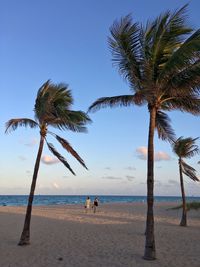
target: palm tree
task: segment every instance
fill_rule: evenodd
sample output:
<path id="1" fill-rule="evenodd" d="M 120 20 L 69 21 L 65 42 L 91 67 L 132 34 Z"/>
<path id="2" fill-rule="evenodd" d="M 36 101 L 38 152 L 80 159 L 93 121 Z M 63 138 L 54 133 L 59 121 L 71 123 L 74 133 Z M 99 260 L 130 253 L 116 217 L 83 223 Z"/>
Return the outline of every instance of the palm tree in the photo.
<path id="1" fill-rule="evenodd" d="M 70 109 L 73 103 L 73 99 L 71 93 L 66 84 L 53 84 L 49 80 L 44 83 L 38 91 L 34 109 L 35 116 L 35 120 L 24 118 L 10 119 L 6 124 L 6 133 L 10 130 L 16 130 L 20 126 L 28 126 L 32 128 L 39 128 L 40 132 L 40 142 L 37 156 L 35 164 L 31 187 L 29 196 L 24 225 L 20 240 L 18 245 L 26 245 L 30 243 L 30 226 L 32 206 L 36 184 L 37 176 L 44 143 L 45 141 L 50 151 L 70 170 L 73 175 L 76 175 L 64 157 L 54 148 L 53 144 L 47 142 L 46 135 L 49 134 L 55 137 L 62 146 L 65 149 L 73 156 L 78 160 L 81 165 L 87 169 L 87 168 L 83 160 L 78 154 L 72 147 L 67 140 L 64 139 L 52 132 L 48 131 L 48 125 L 58 129 L 63 130 L 67 129 L 76 132 L 85 132 L 86 130 L 85 124 L 90 121 L 89 117 L 85 113 L 81 111 L 74 111 Z"/>
<path id="2" fill-rule="evenodd" d="M 170 121 L 166 111 L 176 110 L 189 112 L 195 114 L 200 112 L 199 86 L 200 78 L 200 59 L 199 55 L 200 49 L 200 30 L 194 31 L 187 25 L 186 16 L 186 9 L 187 5 L 174 12 L 168 11 L 161 15 L 151 22 L 147 22 L 146 27 L 137 23 L 133 23 L 130 14 L 118 21 L 114 22 L 110 29 L 109 45 L 112 53 L 112 60 L 114 64 L 118 68 L 119 72 L 129 84 L 132 94 L 109 97 L 103 97 L 98 99 L 89 107 L 89 111 L 95 111 L 101 108 L 107 107 L 128 106 L 135 105 L 140 106 L 144 105 L 148 106 L 149 116 L 148 148 L 147 171 L 147 206 L 146 237 L 144 259 L 151 260 L 156 258 L 154 231 L 154 217 L 153 213 L 154 193 L 154 131 L 157 129 L 159 137 L 164 140 L 174 141 L 175 136 L 173 130 L 170 125 Z"/>
<path id="3" fill-rule="evenodd" d="M 183 178 L 183 174 L 184 174 L 194 181 L 199 181 L 198 177 L 196 175 L 196 170 L 185 162 L 183 159 L 186 158 L 190 158 L 194 156 L 195 155 L 200 153 L 200 151 L 198 147 L 195 143 L 198 138 L 196 138 L 192 139 L 191 137 L 185 138 L 181 137 L 176 140 L 176 142 L 171 146 L 173 147 L 173 151 L 178 157 L 179 170 L 180 178 L 180 182 L 182 197 L 182 218 L 180 224 L 180 226 L 187 226 L 187 212 L 185 194 Z"/>

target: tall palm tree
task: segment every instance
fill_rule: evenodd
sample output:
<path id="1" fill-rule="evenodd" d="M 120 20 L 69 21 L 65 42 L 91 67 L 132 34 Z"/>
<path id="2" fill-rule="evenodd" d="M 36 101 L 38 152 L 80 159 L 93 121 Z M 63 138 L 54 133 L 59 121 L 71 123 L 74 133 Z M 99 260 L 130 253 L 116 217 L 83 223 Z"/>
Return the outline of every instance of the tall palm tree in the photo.
<path id="1" fill-rule="evenodd" d="M 70 170 L 73 175 L 76 175 L 64 157 L 54 148 L 53 144 L 47 142 L 46 135 L 49 134 L 55 137 L 62 146 L 65 149 L 73 156 L 78 160 L 81 165 L 87 169 L 87 168 L 83 160 L 78 154 L 72 147 L 67 140 L 64 139 L 52 132 L 48 131 L 48 125 L 58 129 L 63 130 L 67 129 L 76 132 L 85 132 L 86 130 L 85 124 L 90 121 L 89 117 L 85 113 L 81 111 L 74 111 L 70 109 L 73 103 L 73 99 L 71 93 L 66 84 L 52 84 L 49 80 L 44 83 L 38 91 L 34 109 L 35 116 L 35 120 L 24 118 L 10 119 L 6 124 L 6 133 L 10 130 L 16 130 L 20 126 L 28 126 L 32 128 L 39 128 L 40 132 L 40 142 L 37 156 L 35 164 L 31 187 L 29 196 L 24 225 L 20 240 L 18 245 L 25 245 L 29 244 L 30 240 L 30 225 L 31 217 L 32 205 L 38 172 L 44 143 L 45 141 L 50 151 Z"/>
<path id="2" fill-rule="evenodd" d="M 144 105 L 148 106 L 149 116 L 148 148 L 147 171 L 147 206 L 146 237 L 144 259 L 151 260 L 156 258 L 154 231 L 154 217 L 153 212 L 154 192 L 154 132 L 157 128 L 159 137 L 164 140 L 174 140 L 175 136 L 173 130 L 170 125 L 170 121 L 166 111 L 177 110 L 189 112 L 195 114 L 200 112 L 199 88 L 200 76 L 200 59 L 199 55 L 200 49 L 200 30 L 195 31 L 187 25 L 186 16 L 186 9 L 187 5 L 174 12 L 168 11 L 161 15 L 151 22 L 149 20 L 145 26 L 138 23 L 133 23 L 130 14 L 118 21 L 114 22 L 110 29 L 109 45 L 112 53 L 112 60 L 114 64 L 118 68 L 119 72 L 129 84 L 132 94 L 109 97 L 103 97 L 98 99 L 89 107 L 89 111 L 95 111 L 101 108 L 107 107 L 128 106 L 135 105 L 140 106 Z"/>
<path id="3" fill-rule="evenodd" d="M 183 174 L 184 174 L 194 181 L 199 181 L 198 177 L 196 175 L 196 170 L 185 162 L 183 159 L 186 158 L 190 158 L 194 156 L 195 155 L 200 153 L 200 151 L 198 147 L 195 143 L 198 138 L 196 138 L 192 139 L 191 137 L 185 138 L 181 137 L 176 140 L 176 142 L 172 145 L 173 151 L 178 157 L 179 170 L 180 178 L 180 182 L 182 197 L 182 217 L 180 222 L 180 226 L 187 226 L 187 212 L 185 194 L 183 178 Z"/>

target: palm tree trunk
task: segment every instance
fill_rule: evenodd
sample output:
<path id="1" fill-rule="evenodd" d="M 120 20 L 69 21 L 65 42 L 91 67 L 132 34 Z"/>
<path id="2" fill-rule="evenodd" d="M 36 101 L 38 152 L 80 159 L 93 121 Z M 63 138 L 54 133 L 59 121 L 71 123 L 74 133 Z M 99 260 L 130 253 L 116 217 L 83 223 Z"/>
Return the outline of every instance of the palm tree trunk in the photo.
<path id="1" fill-rule="evenodd" d="M 30 224 L 31 220 L 32 204 L 34 197 L 34 193 L 36 185 L 37 176 L 39 168 L 41 156 L 43 148 L 44 142 L 44 136 L 41 135 L 40 142 L 40 143 L 36 160 L 34 170 L 31 187 L 29 196 L 28 201 L 27 210 L 26 208 L 26 213 L 23 230 L 21 236 L 20 240 L 18 244 L 19 246 L 28 245 L 30 242 Z"/>
<path id="2" fill-rule="evenodd" d="M 154 216 L 153 212 L 154 196 L 154 191 L 153 193 L 154 187 L 154 133 L 155 127 L 156 111 L 155 107 L 151 107 L 150 109 L 149 107 L 150 117 L 149 127 L 148 146 L 148 150 L 147 171 L 147 209 L 146 230 L 146 238 L 144 256 L 143 258 L 147 260 L 155 260 L 156 258 L 155 242 L 154 235 Z"/>
<path id="3" fill-rule="evenodd" d="M 182 218 L 180 224 L 180 226 L 187 226 L 187 214 L 186 203 L 185 194 L 184 185 L 182 171 L 181 158 L 179 158 L 179 165 L 180 181 L 181 188 L 182 198 Z"/>

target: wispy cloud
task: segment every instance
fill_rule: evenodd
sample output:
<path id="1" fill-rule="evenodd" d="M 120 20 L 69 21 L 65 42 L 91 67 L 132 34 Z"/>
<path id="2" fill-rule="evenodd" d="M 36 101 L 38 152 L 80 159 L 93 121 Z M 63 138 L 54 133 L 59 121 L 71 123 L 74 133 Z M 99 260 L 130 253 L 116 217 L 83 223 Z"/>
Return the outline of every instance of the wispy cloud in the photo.
<path id="1" fill-rule="evenodd" d="M 26 146 L 32 147 L 35 146 L 38 142 L 37 138 L 33 138 L 27 143 L 25 143 L 25 147 Z"/>
<path id="2" fill-rule="evenodd" d="M 127 180 L 130 181 L 134 181 L 132 180 L 136 178 L 134 176 L 126 175 Z"/>
<path id="3" fill-rule="evenodd" d="M 31 171 L 27 170 L 26 169 L 26 173 L 29 178 L 31 175 Z"/>
<path id="4" fill-rule="evenodd" d="M 129 166 L 124 168 L 127 170 L 136 170 L 136 168 L 131 166 Z"/>
<path id="5" fill-rule="evenodd" d="M 114 180 L 122 180 L 122 178 L 121 177 L 109 176 L 100 177 L 103 179 Z"/>
<path id="6" fill-rule="evenodd" d="M 111 168 L 109 167 L 105 167 L 106 170 L 111 170 Z"/>
<path id="7" fill-rule="evenodd" d="M 168 179 L 168 182 L 169 184 L 177 186 L 178 185 L 179 187 L 179 182 L 175 180 L 170 179 L 169 181 Z"/>
<path id="8" fill-rule="evenodd" d="M 43 157 L 42 155 L 41 161 L 45 164 L 50 165 L 58 163 L 60 161 L 56 158 L 48 155 L 44 155 Z"/>
<path id="9" fill-rule="evenodd" d="M 19 158 L 21 161 L 25 161 L 26 159 L 26 157 L 25 157 L 21 155 L 20 154 Z"/>
<path id="10" fill-rule="evenodd" d="M 70 177 L 65 175 L 62 177 L 65 178 L 65 179 Z"/>
<path id="11" fill-rule="evenodd" d="M 156 180 L 154 182 L 156 187 L 157 186 L 158 187 L 162 186 L 164 185 L 160 182 L 162 181 Z"/>
<path id="12" fill-rule="evenodd" d="M 166 161 L 170 160 L 170 157 L 166 152 L 160 151 L 156 152 L 154 154 L 154 160 L 157 161 Z M 141 160 L 146 160 L 147 158 L 147 147 L 141 146 L 143 147 L 138 147 L 136 150 L 138 158 L 143 159 Z"/>
<path id="13" fill-rule="evenodd" d="M 55 182 L 52 184 L 53 188 L 58 189 L 61 187 Z"/>

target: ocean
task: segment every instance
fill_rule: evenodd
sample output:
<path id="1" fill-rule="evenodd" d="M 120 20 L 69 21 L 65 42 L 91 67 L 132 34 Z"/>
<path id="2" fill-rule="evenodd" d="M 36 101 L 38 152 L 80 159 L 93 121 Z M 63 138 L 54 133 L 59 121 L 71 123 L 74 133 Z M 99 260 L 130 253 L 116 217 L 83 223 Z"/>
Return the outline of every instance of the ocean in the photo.
<path id="1" fill-rule="evenodd" d="M 87 196 L 85 195 L 35 195 L 33 203 L 33 205 L 37 206 L 42 205 L 54 205 L 75 204 L 82 204 L 84 203 Z M 102 195 L 98 196 L 100 203 L 123 203 L 142 202 L 146 202 L 146 196 L 131 196 Z M 0 206 L 23 206 L 27 205 L 28 196 L 26 195 L 0 195 Z M 155 196 L 154 200 L 156 201 L 154 202 L 175 202 L 180 203 L 181 201 L 181 197 L 177 196 Z M 200 201 L 200 197 L 186 197 L 187 201 L 191 202 L 192 201 Z M 96 196 L 90 196 L 91 200 L 93 201 Z"/>

